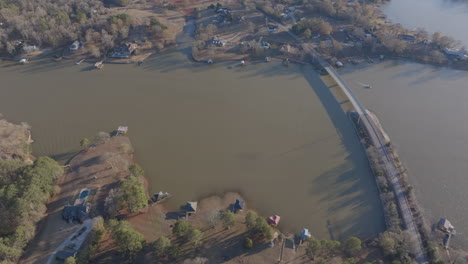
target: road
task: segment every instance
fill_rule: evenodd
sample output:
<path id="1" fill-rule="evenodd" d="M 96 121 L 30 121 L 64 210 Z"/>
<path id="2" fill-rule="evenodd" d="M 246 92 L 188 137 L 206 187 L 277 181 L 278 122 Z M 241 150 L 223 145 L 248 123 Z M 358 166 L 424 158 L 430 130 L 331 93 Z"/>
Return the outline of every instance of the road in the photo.
<path id="1" fill-rule="evenodd" d="M 93 220 L 92 219 L 88 219 L 69 236 L 61 245 L 56 248 L 54 252 L 50 255 L 47 261 L 47 264 L 50 264 L 54 262 L 55 256 L 56 253 L 62 250 L 68 246 L 72 244 L 74 249 L 77 250 L 79 249 L 91 230 L 94 224 Z M 80 231 L 80 230 L 85 227 L 87 229 L 78 237 L 74 238 Z"/>
<path id="2" fill-rule="evenodd" d="M 404 189 L 399 179 L 400 172 L 395 164 L 393 159 L 389 154 L 383 135 L 377 128 L 376 124 L 369 117 L 367 111 L 337 72 L 333 69 L 331 65 L 327 62 L 312 48 L 307 45 L 287 27 L 270 18 L 269 19 L 285 30 L 303 47 L 304 51 L 313 56 L 325 69 L 328 73 L 335 81 L 350 101 L 359 115 L 361 121 L 368 131 L 372 142 L 384 162 L 384 168 L 388 176 L 388 180 L 393 189 L 400 209 L 401 217 L 408 233 L 410 236 L 410 242 L 412 246 L 412 252 L 415 257 L 415 260 L 420 264 L 424 264 L 428 263 L 424 253 L 424 248 L 410 208 L 407 199 Z"/>

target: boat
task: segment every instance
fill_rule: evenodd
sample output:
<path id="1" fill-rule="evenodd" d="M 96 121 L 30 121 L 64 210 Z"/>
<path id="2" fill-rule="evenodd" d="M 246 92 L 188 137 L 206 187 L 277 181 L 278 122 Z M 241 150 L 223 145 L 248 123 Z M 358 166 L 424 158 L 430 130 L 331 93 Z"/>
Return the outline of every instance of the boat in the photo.
<path id="1" fill-rule="evenodd" d="M 104 66 L 103 61 L 99 61 L 101 62 L 96 62 L 94 65 L 94 67 L 98 69 L 102 69 Z"/>
<path id="2" fill-rule="evenodd" d="M 271 58 L 267 56 L 266 58 L 265 56 L 265 62 L 270 62 L 271 60 Z"/>
<path id="3" fill-rule="evenodd" d="M 243 66 L 245 66 L 245 61 L 243 60 L 242 59 L 240 65 Z"/>
<path id="4" fill-rule="evenodd" d="M 371 85 L 367 84 L 366 84 L 364 85 L 363 86 L 363 87 L 368 89 L 372 88 Z"/>
<path id="5" fill-rule="evenodd" d="M 81 59 L 81 60 L 75 63 L 76 65 L 80 65 L 85 59 Z"/>
<path id="6" fill-rule="evenodd" d="M 161 191 L 155 194 L 154 194 L 151 200 L 153 201 L 153 204 L 157 204 L 171 197 L 171 194 L 167 192 L 163 192 Z"/>
<path id="7" fill-rule="evenodd" d="M 30 62 L 26 59 L 20 59 L 19 63 L 22 64 L 26 64 Z"/>

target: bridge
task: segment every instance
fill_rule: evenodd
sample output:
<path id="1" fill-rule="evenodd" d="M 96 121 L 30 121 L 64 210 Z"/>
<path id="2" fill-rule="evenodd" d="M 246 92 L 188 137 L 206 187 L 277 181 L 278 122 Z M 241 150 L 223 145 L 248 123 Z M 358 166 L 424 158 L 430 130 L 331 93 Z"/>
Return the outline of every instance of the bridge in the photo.
<path id="1" fill-rule="evenodd" d="M 394 192 L 400 211 L 403 222 L 407 232 L 410 234 L 410 242 L 412 246 L 411 250 L 414 255 L 416 261 L 420 264 L 428 264 L 424 251 L 423 244 L 407 200 L 406 194 L 402 185 L 399 180 L 400 172 L 389 152 L 384 139 L 383 132 L 378 127 L 373 119 L 369 117 L 367 109 L 362 105 L 358 99 L 340 76 L 327 61 L 322 58 L 315 49 L 307 45 L 295 34 L 287 27 L 271 18 L 268 14 L 265 14 L 271 22 L 276 24 L 283 29 L 300 44 L 305 52 L 312 56 L 313 60 L 319 63 L 334 80 L 341 90 L 346 96 L 357 112 L 359 116 L 359 120 L 367 130 L 373 145 L 376 149 L 384 164 L 383 168 L 388 176 L 388 180 Z"/>
<path id="2" fill-rule="evenodd" d="M 400 210 L 401 217 L 408 233 L 410 234 L 410 242 L 413 248 L 413 253 L 417 262 L 421 264 L 427 263 L 423 248 L 422 242 L 415 222 L 403 187 L 399 179 L 400 172 L 389 152 L 389 151 L 384 138 L 383 133 L 372 118 L 369 118 L 368 112 L 336 71 L 327 63 L 323 66 L 323 61 L 321 64 L 327 72 L 334 80 L 349 100 L 358 114 L 361 123 L 367 130 L 373 145 L 376 149 L 380 157 L 382 157 L 383 167 L 386 173 L 388 180 L 394 191 Z"/>

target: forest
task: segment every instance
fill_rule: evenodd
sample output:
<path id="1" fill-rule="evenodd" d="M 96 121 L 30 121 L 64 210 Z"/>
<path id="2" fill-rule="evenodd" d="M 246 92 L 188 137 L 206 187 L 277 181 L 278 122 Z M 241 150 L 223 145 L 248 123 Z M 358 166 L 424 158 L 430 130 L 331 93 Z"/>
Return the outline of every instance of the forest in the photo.
<path id="1" fill-rule="evenodd" d="M 69 45 L 76 39 L 86 43 L 85 47 L 93 56 L 98 57 L 105 51 L 115 46 L 128 37 L 133 25 L 131 17 L 127 14 L 115 14 L 111 8 L 106 7 L 103 1 L 97 0 L 0 0 L 0 54 L 14 56 L 22 53 L 27 46 L 50 47 L 54 48 Z M 155 37 L 166 28 L 147 21 L 145 30 L 150 33 L 156 32 Z M 130 1 L 113 0 L 111 6 L 126 5 Z"/>
<path id="2" fill-rule="evenodd" d="M 0 263 L 13 263 L 21 256 L 23 249 L 26 245 L 34 236 L 36 227 L 36 223 L 42 216 L 45 210 L 45 204 L 47 200 L 54 191 L 55 182 L 58 177 L 63 174 L 63 168 L 56 163 L 53 159 L 46 157 L 39 157 L 33 164 L 29 165 L 17 160 L 0 161 L 0 221 L 3 225 L 0 225 Z"/>

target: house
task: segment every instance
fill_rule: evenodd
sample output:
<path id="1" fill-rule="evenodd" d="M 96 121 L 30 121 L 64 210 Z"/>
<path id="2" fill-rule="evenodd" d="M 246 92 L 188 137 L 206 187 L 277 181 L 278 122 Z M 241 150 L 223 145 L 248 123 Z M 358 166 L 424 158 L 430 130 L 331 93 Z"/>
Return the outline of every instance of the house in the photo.
<path id="1" fill-rule="evenodd" d="M 467 52 L 463 50 L 455 49 L 446 48 L 442 51 L 447 55 L 455 57 L 459 59 L 466 59 L 468 58 L 468 54 Z"/>
<path id="2" fill-rule="evenodd" d="M 195 213 L 196 213 L 197 208 L 197 204 L 199 203 L 196 202 L 187 202 L 186 206 L 185 207 L 186 212 L 190 214 Z"/>
<path id="3" fill-rule="evenodd" d="M 443 218 L 441 218 L 438 223 L 437 227 L 442 231 L 446 232 L 450 232 L 449 233 L 454 231 L 454 227 L 447 219 Z"/>
<path id="4" fill-rule="evenodd" d="M 79 41 L 77 40 L 73 42 L 69 47 L 70 51 L 75 51 L 79 49 L 82 45 L 83 44 Z"/>
<path id="5" fill-rule="evenodd" d="M 301 233 L 301 239 L 306 239 L 311 237 L 311 235 L 308 229 L 304 228 L 303 229 Z"/>
<path id="6" fill-rule="evenodd" d="M 23 51 L 27 53 L 32 52 L 38 50 L 38 47 L 34 45 L 26 45 L 28 46 L 23 46 Z"/>
<path id="7" fill-rule="evenodd" d="M 267 220 L 268 223 L 273 226 L 277 226 L 279 224 L 281 217 L 277 215 L 273 215 L 275 216 L 270 216 Z"/>
<path id="8" fill-rule="evenodd" d="M 84 204 L 69 206 L 64 206 L 63 210 L 62 211 L 62 215 L 63 219 L 70 222 L 74 221 L 83 222 L 88 216 L 89 211 L 89 207 L 86 203 Z"/>
<path id="9" fill-rule="evenodd" d="M 267 27 L 268 31 L 271 32 L 276 32 L 278 30 L 278 26 L 276 25 L 269 24 Z"/>
<path id="10" fill-rule="evenodd" d="M 263 41 L 261 41 L 260 44 L 261 47 L 265 49 L 269 49 L 271 47 L 270 43 Z"/>
<path id="11" fill-rule="evenodd" d="M 133 55 L 135 55 L 139 46 L 135 43 L 122 43 L 120 46 L 116 47 L 111 55 L 111 57 L 116 58 L 128 58 Z"/>
<path id="12" fill-rule="evenodd" d="M 77 253 L 77 251 L 73 249 L 65 249 L 67 250 L 62 250 L 57 252 L 55 256 L 57 260 L 59 260 L 63 261 L 70 257 L 75 257 Z"/>
<path id="13" fill-rule="evenodd" d="M 234 204 L 234 211 L 242 211 L 244 209 L 245 205 L 245 200 L 241 200 L 237 199 L 236 200 Z"/>

